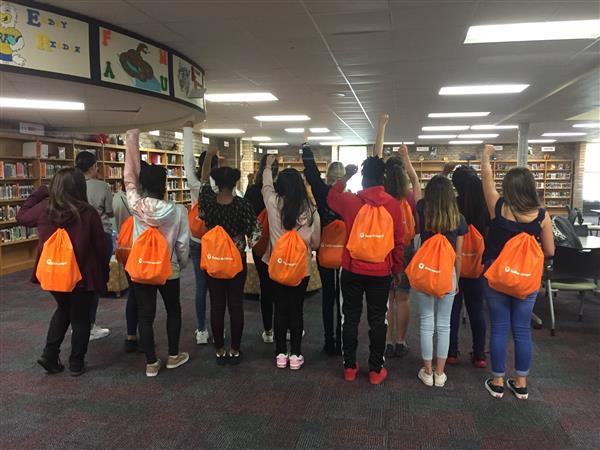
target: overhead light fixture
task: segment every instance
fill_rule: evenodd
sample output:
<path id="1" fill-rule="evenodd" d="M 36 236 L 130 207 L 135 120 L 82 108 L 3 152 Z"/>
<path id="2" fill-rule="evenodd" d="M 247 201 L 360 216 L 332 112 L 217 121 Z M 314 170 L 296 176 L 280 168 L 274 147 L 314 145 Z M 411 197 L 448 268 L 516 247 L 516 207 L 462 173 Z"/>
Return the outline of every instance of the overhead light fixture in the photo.
<path id="1" fill-rule="evenodd" d="M 530 86 L 528 84 L 491 84 L 489 85 L 477 85 L 455 86 L 450 86 L 442 87 L 439 92 L 439 95 L 475 95 L 520 93 Z"/>
<path id="2" fill-rule="evenodd" d="M 310 132 L 315 133 L 327 133 L 331 131 L 329 129 L 325 127 L 320 127 L 322 128 L 316 127 L 318 128 L 309 128 Z"/>
<path id="3" fill-rule="evenodd" d="M 600 20 L 574 20 L 570 21 L 538 22 L 471 26 L 468 31 L 464 43 L 466 44 L 512 42 L 538 41 L 555 40 L 586 39 L 595 39 L 600 37 Z"/>
<path id="4" fill-rule="evenodd" d="M 257 121 L 266 122 L 275 122 L 296 121 L 306 121 L 310 120 L 310 117 L 306 115 L 263 115 L 254 117 Z"/>
<path id="5" fill-rule="evenodd" d="M 325 141 L 329 140 L 332 141 L 338 141 L 342 139 L 338 136 L 308 136 L 307 140 L 308 139 L 310 141 L 315 141 L 320 140 Z"/>
<path id="6" fill-rule="evenodd" d="M 206 134 L 227 135 L 242 134 L 246 132 L 244 130 L 232 128 L 233 129 L 227 129 L 223 128 L 225 129 L 201 129 L 201 132 Z"/>
<path id="7" fill-rule="evenodd" d="M 497 130 L 514 129 L 518 129 L 518 125 L 498 125 L 484 124 L 482 125 L 474 125 L 469 128 L 472 130 Z"/>
<path id="8" fill-rule="evenodd" d="M 500 135 L 498 134 L 460 134 L 459 133 L 458 138 L 463 139 L 472 139 L 470 138 L 479 139 L 492 138 L 496 138 Z"/>
<path id="9" fill-rule="evenodd" d="M 470 145 L 481 144 L 484 142 L 481 140 L 453 140 L 449 141 L 449 144 L 454 145 Z"/>
<path id="10" fill-rule="evenodd" d="M 556 139 L 530 139 L 529 138 L 528 143 L 552 143 L 556 142 Z"/>
<path id="11" fill-rule="evenodd" d="M 262 142 L 258 144 L 260 145 L 258 146 L 267 147 L 276 147 L 287 146 L 290 144 L 283 142 L 278 142 L 274 143 L 270 142 Z"/>
<path id="12" fill-rule="evenodd" d="M 422 127 L 423 132 L 424 131 L 455 131 L 468 130 L 470 126 L 464 126 L 460 125 L 456 126 L 455 125 L 451 125 L 449 126 L 426 126 Z"/>
<path id="13" fill-rule="evenodd" d="M 421 139 L 429 139 L 433 140 L 438 139 L 452 139 L 456 138 L 456 135 L 452 135 L 448 134 L 449 135 L 419 135 L 418 138 Z"/>
<path id="14" fill-rule="evenodd" d="M 0 107 L 11 108 L 36 109 L 61 110 L 69 110 L 80 111 L 85 110 L 85 105 L 81 102 L 47 100 L 19 98 L 0 97 Z"/>
<path id="15" fill-rule="evenodd" d="M 582 132 L 552 132 L 548 133 L 543 133 L 542 136 L 545 137 L 558 137 L 577 136 L 583 136 L 587 134 L 588 133 Z"/>
<path id="16" fill-rule="evenodd" d="M 574 124 L 573 127 L 576 128 L 600 128 L 600 122 L 591 122 L 589 123 L 582 123 Z"/>
<path id="17" fill-rule="evenodd" d="M 271 141 L 272 139 L 271 137 L 265 136 L 254 136 L 249 139 L 252 141 L 261 141 L 259 142 Z"/>
<path id="18" fill-rule="evenodd" d="M 430 118 L 442 118 L 463 117 L 483 117 L 488 116 L 491 112 L 451 112 L 449 113 L 429 113 L 428 116 Z"/>
<path id="19" fill-rule="evenodd" d="M 413 145 L 416 143 L 413 141 L 403 141 L 401 142 L 384 142 L 384 145 L 403 145 L 401 144 L 408 145 Z"/>
<path id="20" fill-rule="evenodd" d="M 222 103 L 249 102 L 261 102 L 276 101 L 279 99 L 272 94 L 268 92 L 255 92 L 253 93 L 234 93 L 212 94 L 205 94 L 204 97 L 208 102 Z"/>
<path id="21" fill-rule="evenodd" d="M 303 128 L 286 128 L 285 131 L 289 133 L 303 133 L 305 129 Z"/>

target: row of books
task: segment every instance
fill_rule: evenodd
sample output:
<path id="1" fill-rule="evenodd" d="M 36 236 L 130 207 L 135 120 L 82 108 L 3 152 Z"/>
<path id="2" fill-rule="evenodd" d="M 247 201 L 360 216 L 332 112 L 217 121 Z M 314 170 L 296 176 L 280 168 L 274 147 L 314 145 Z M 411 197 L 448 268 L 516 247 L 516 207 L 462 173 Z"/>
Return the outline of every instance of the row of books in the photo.
<path id="1" fill-rule="evenodd" d="M 8 228 L 0 229 L 0 243 L 22 240 L 32 238 L 37 236 L 37 232 L 36 228 L 32 228 L 23 226 L 16 226 Z"/>
<path id="2" fill-rule="evenodd" d="M 123 162 L 124 162 L 125 158 L 125 153 L 123 152 L 107 151 L 109 152 L 105 152 L 106 157 L 106 161 Z"/>
<path id="3" fill-rule="evenodd" d="M 0 222 L 14 221 L 18 212 L 21 206 L 17 205 L 2 205 L 4 206 L 0 206 Z"/>
<path id="4" fill-rule="evenodd" d="M 33 185 L 15 184 L 10 185 L 8 184 L 0 184 L 0 199 L 4 200 L 21 199 L 25 199 L 35 191 L 35 187 Z"/>
<path id="5" fill-rule="evenodd" d="M 34 178 L 33 163 L 29 162 L 6 162 L 0 160 L 0 179 L 11 178 Z"/>
<path id="6" fill-rule="evenodd" d="M 72 167 L 64 164 L 58 164 L 42 162 L 40 164 L 40 176 L 43 178 L 51 178 L 60 170 L 67 167 Z"/>
<path id="7" fill-rule="evenodd" d="M 109 166 L 105 165 L 104 168 L 104 176 L 108 178 L 122 178 L 123 176 L 123 168 L 121 167 Z"/>

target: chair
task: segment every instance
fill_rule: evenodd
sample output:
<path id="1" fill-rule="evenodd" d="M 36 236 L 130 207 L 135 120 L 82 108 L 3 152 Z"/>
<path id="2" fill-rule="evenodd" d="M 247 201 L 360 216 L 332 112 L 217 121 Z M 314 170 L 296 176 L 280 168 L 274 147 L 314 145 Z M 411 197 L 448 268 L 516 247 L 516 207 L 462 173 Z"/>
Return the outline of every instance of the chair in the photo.
<path id="1" fill-rule="evenodd" d="M 586 291 L 594 291 L 596 288 L 596 280 L 600 279 L 600 248 L 596 249 L 579 249 L 561 246 L 557 246 L 555 252 L 551 269 L 546 270 L 546 294 L 548 298 L 550 306 L 551 322 L 551 336 L 555 335 L 554 293 L 561 291 L 579 292 L 580 298 L 579 321 L 583 320 L 584 297 Z"/>
<path id="2" fill-rule="evenodd" d="M 589 232 L 588 225 L 574 225 L 574 228 L 576 233 L 578 237 L 585 237 L 589 235 Z"/>

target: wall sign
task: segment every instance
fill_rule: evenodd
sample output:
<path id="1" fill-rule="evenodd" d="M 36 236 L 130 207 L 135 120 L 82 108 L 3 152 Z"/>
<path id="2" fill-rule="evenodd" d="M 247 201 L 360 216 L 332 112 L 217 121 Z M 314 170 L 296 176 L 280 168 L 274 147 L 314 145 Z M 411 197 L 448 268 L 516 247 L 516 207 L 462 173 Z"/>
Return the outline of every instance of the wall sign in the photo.
<path id="1" fill-rule="evenodd" d="M 542 152 L 553 152 L 555 151 L 555 147 L 553 146 L 542 146 L 541 149 Z"/>
<path id="2" fill-rule="evenodd" d="M 2 1 L 0 5 L 0 64 L 14 66 L 43 71 L 70 75 L 79 77 L 90 78 L 89 33 L 89 23 L 43 10 L 14 3 Z"/>
<path id="3" fill-rule="evenodd" d="M 267 149 L 267 154 L 278 154 L 279 152 L 279 150 L 277 149 Z"/>
<path id="4" fill-rule="evenodd" d="M 99 32 L 100 75 L 102 81 L 124 85 L 165 95 L 169 95 L 168 51 L 101 26 Z"/>
<path id="5" fill-rule="evenodd" d="M 501 151 L 503 150 L 503 146 L 501 145 L 495 145 L 493 146 L 496 151 Z"/>
<path id="6" fill-rule="evenodd" d="M 179 99 L 204 109 L 204 74 L 200 68 L 175 54 L 173 54 L 172 63 L 173 61 L 172 70 L 173 70 L 172 77 L 174 89 L 174 96 Z"/>
<path id="7" fill-rule="evenodd" d="M 24 122 L 19 122 L 19 132 L 22 134 L 28 134 L 33 135 L 44 136 L 45 132 L 44 125 L 40 124 Z"/>
<path id="8" fill-rule="evenodd" d="M 416 149 L 417 152 L 427 152 L 429 151 L 429 147 L 425 146 L 417 146 Z"/>

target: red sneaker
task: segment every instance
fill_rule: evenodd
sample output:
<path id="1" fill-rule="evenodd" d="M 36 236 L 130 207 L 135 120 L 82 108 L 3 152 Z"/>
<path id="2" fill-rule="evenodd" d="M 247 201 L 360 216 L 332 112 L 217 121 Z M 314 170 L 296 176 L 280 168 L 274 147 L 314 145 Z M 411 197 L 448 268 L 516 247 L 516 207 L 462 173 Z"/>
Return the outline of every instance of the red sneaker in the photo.
<path id="1" fill-rule="evenodd" d="M 485 359 L 486 358 L 474 358 L 473 360 L 473 364 L 475 368 L 479 368 L 482 369 L 487 368 L 487 363 Z"/>
<path id="2" fill-rule="evenodd" d="M 379 373 L 378 373 L 374 371 L 370 371 L 369 376 L 369 380 L 371 384 L 376 385 L 380 384 L 386 379 L 388 374 L 387 369 L 382 367 Z"/>
<path id="3" fill-rule="evenodd" d="M 356 363 L 354 368 L 344 368 L 344 377 L 345 381 L 352 382 L 356 380 L 357 373 L 359 372 L 359 367 L 358 363 Z"/>
<path id="4" fill-rule="evenodd" d="M 457 365 L 459 361 L 457 355 L 453 356 L 448 356 L 446 362 L 446 364 L 451 365 Z"/>

